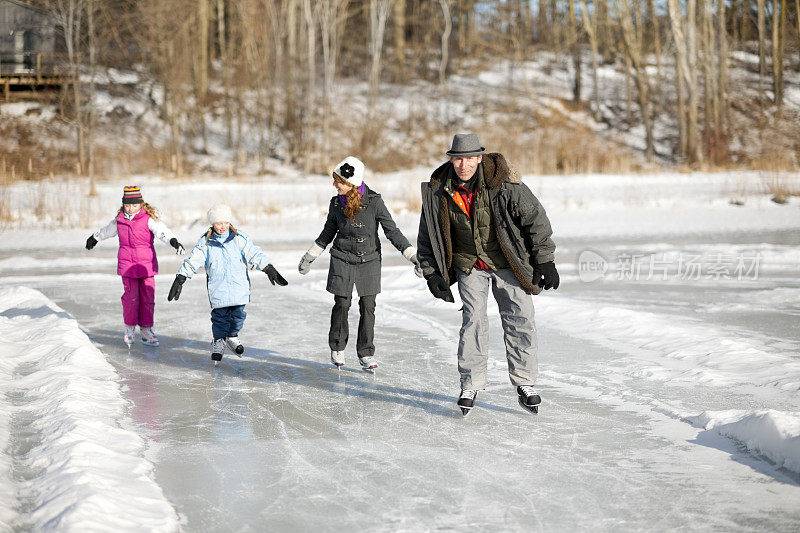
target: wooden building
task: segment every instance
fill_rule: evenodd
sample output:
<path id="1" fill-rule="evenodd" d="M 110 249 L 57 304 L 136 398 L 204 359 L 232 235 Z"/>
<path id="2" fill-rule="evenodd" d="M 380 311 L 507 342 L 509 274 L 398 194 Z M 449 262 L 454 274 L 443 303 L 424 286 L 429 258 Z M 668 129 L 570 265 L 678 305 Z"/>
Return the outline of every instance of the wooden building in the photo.
<path id="1" fill-rule="evenodd" d="M 0 0 L 0 85 L 3 91 L 3 96 L 7 101 L 13 93 L 28 94 L 43 90 L 60 88 L 64 78 L 60 75 L 62 57 L 59 53 L 57 26 L 52 17 L 44 10 L 18 0 Z"/>

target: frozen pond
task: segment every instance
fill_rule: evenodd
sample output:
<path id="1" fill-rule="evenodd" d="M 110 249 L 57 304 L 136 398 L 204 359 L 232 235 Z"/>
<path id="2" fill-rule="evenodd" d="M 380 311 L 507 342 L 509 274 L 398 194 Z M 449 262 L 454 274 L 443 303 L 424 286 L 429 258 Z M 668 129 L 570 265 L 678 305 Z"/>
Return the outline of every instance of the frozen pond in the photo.
<path id="1" fill-rule="evenodd" d="M 179 303 L 165 300 L 179 260 L 159 248 L 162 275 L 157 278 L 156 330 L 162 340 L 159 348 L 122 344 L 120 280 L 113 272 L 114 246 L 99 247 L 91 256 L 75 247 L 56 258 L 44 251 L 26 250 L 27 267 L 2 271 L 1 285 L 26 285 L 43 292 L 74 317 L 118 371 L 137 431 L 148 440 L 147 458 L 155 464 L 155 479 L 189 531 L 486 529 L 491 530 L 744 530 L 796 531 L 800 526 L 800 476 L 716 432 L 694 426 L 686 417 L 707 411 L 772 409 L 787 412 L 800 411 L 798 390 L 769 374 L 736 380 L 737 366 L 725 359 L 743 352 L 746 366 L 762 351 L 790 370 L 800 354 L 800 288 L 796 233 L 772 232 L 732 237 L 727 242 L 696 240 L 561 241 L 557 261 L 562 267 L 562 286 L 557 292 L 536 298 L 543 404 L 537 416 L 520 409 L 507 376 L 497 309 L 491 319 L 489 386 L 467 419 L 454 407 L 458 384 L 455 355 L 460 318 L 457 305 L 436 303 L 392 249 L 384 263 L 384 292 L 379 296 L 376 321 L 377 373 L 373 376 L 357 368 L 353 338 L 347 350 L 348 364 L 339 372 L 328 363 L 327 332 L 332 296 L 324 292 L 327 253 L 306 278 L 297 275 L 296 264 L 307 242 L 265 247 L 290 284 L 285 288 L 272 287 L 261 272 L 252 273 L 254 291 L 241 339 L 247 349 L 242 359 L 227 355 L 218 369 L 209 361 L 210 321 L 202 273 L 186 283 Z M 707 265 L 716 252 L 748 260 L 762 253 L 756 279 L 682 279 L 673 261 L 663 275 L 629 279 L 613 274 L 623 256 L 655 254 L 660 262 L 701 255 Z M 610 271 L 602 281 L 581 282 L 577 256 L 589 248 L 607 259 Z M 721 355 L 704 366 L 705 375 L 692 374 L 707 352 Z M 669 345 L 681 339 L 706 351 Z M 355 330 L 358 309 L 351 309 L 351 331 Z"/>

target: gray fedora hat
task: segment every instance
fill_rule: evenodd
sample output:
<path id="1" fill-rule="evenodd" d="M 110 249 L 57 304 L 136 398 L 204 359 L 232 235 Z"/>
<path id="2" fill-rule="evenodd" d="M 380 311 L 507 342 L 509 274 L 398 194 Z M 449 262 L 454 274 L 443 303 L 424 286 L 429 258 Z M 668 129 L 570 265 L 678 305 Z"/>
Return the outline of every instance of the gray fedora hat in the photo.
<path id="1" fill-rule="evenodd" d="M 449 151 L 445 154 L 450 157 L 470 157 L 480 155 L 485 152 L 485 148 L 481 146 L 477 134 L 456 134 L 453 138 L 452 145 Z"/>

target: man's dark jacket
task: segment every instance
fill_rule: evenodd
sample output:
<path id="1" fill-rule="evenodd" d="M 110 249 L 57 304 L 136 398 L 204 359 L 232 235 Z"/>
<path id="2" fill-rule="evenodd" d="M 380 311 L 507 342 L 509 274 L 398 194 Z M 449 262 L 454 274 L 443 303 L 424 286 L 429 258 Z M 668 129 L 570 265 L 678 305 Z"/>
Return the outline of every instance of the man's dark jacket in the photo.
<path id="1" fill-rule="evenodd" d="M 555 248 L 550 222 L 541 204 L 528 187 L 522 183 L 516 170 L 511 168 L 500 153 L 489 153 L 484 155 L 481 163 L 485 185 L 489 192 L 491 214 L 502 251 L 517 279 L 525 290 L 536 295 L 542 290 L 533 283 L 533 265 L 553 261 Z M 453 255 L 448 202 L 453 202 L 444 189 L 445 182 L 453 175 L 451 162 L 446 162 L 434 171 L 429 181 L 422 184 L 422 206 L 417 244 L 418 256 L 426 278 L 435 273 L 441 275 L 450 285 L 456 281 L 452 261 Z"/>

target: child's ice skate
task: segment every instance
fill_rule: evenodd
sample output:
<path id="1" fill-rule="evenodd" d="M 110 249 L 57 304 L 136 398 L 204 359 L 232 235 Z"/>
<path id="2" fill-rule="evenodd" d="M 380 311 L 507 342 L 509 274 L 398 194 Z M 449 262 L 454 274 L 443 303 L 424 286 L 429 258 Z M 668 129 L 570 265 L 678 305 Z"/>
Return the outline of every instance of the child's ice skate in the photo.
<path id="1" fill-rule="evenodd" d="M 237 356 L 241 357 L 244 352 L 244 347 L 240 342 L 237 336 L 226 337 L 225 341 L 229 349 Z"/>
<path id="2" fill-rule="evenodd" d="M 135 330 L 136 326 L 131 326 L 125 325 L 124 341 L 126 345 L 130 348 L 134 341 Z"/>
<path id="3" fill-rule="evenodd" d="M 219 339 L 214 339 L 211 344 L 211 359 L 216 367 L 222 359 L 225 348 L 226 343 L 224 337 Z"/>
<path id="4" fill-rule="evenodd" d="M 158 346 L 159 342 L 158 338 L 154 332 L 151 327 L 141 328 L 140 326 L 140 331 L 142 336 L 142 340 L 143 344 L 150 346 Z"/>

